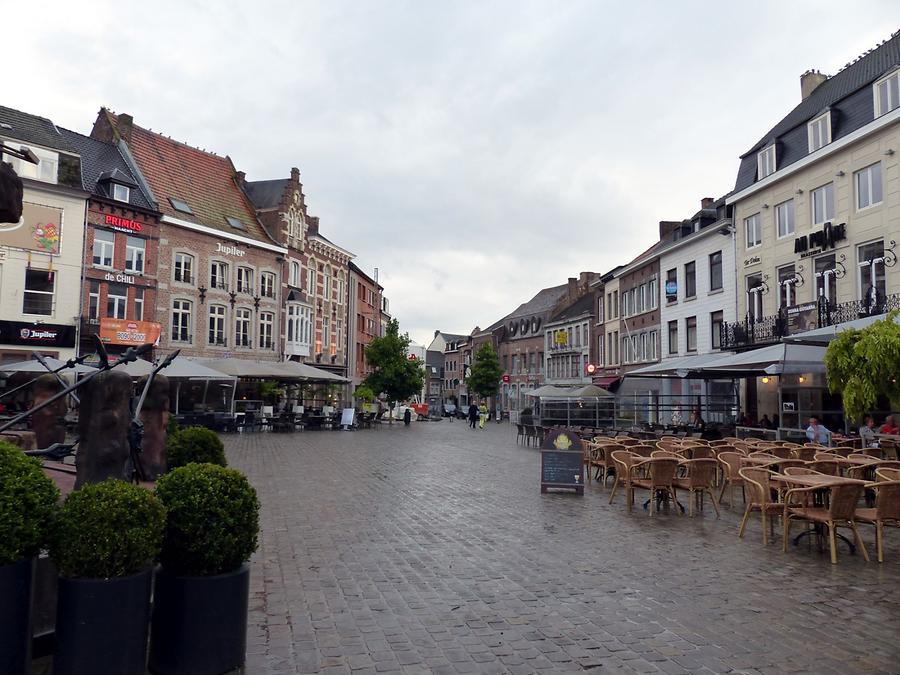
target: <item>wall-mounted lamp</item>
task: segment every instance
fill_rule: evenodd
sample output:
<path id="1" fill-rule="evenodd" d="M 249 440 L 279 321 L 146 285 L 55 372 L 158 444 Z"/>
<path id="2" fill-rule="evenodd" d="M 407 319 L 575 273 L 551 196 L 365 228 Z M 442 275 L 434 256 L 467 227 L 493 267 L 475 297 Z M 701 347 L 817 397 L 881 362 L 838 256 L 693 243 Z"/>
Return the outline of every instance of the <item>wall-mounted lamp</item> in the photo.
<path id="1" fill-rule="evenodd" d="M 895 153 L 894 149 L 888 148 L 884 153 L 885 156 L 893 156 Z"/>
<path id="2" fill-rule="evenodd" d="M 801 384 L 805 382 L 805 380 L 804 376 L 799 376 L 798 380 Z"/>
<path id="3" fill-rule="evenodd" d="M 770 380 L 770 378 L 766 376 L 762 378 L 762 383 L 764 384 L 768 384 Z"/>
<path id="4" fill-rule="evenodd" d="M 798 188 L 795 194 L 802 195 L 804 191 L 803 190 L 802 188 Z"/>
<path id="5" fill-rule="evenodd" d="M 844 171 L 843 170 L 839 170 L 836 174 L 837 177 L 842 177 L 846 175 Z"/>
<path id="6" fill-rule="evenodd" d="M 770 206 L 766 203 L 765 202 L 762 206 L 763 209 L 768 209 L 769 207 Z"/>

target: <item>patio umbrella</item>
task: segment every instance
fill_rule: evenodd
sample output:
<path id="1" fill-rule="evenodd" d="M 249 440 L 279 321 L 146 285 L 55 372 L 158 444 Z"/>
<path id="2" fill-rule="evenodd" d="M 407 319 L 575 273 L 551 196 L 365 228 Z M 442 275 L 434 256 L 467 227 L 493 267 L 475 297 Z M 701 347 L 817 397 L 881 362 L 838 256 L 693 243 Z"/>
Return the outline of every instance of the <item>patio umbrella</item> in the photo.
<path id="1" fill-rule="evenodd" d="M 24 361 L 0 365 L 0 371 L 5 372 L 27 372 L 39 374 L 49 372 L 37 359 L 30 359 Z M 66 372 L 87 373 L 96 371 L 96 368 L 82 364 L 77 364 L 72 368 L 60 371 L 60 374 L 65 374 Z M 45 361 L 49 365 L 51 369 L 57 369 L 65 365 L 66 362 L 52 357 L 45 357 Z"/>

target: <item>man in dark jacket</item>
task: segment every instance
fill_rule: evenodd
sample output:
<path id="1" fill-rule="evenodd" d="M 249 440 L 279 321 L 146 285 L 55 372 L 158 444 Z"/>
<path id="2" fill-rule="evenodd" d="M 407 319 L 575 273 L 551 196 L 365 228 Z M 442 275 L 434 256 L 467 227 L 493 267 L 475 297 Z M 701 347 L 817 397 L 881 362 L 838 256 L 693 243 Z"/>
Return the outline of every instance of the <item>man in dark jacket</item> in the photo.
<path id="1" fill-rule="evenodd" d="M 469 426 L 474 429 L 478 418 L 478 409 L 474 401 L 469 404 L 468 412 Z"/>

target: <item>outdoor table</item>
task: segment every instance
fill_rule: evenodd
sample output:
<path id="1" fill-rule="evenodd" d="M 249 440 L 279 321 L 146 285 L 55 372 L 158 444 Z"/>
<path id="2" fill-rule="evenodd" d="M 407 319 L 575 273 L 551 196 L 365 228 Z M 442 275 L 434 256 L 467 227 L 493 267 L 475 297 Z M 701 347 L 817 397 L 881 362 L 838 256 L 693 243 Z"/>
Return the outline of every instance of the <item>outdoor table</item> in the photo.
<path id="1" fill-rule="evenodd" d="M 320 428 L 323 426 L 325 419 L 325 415 L 313 414 L 308 414 L 305 418 L 307 422 L 306 425 L 310 428 Z"/>

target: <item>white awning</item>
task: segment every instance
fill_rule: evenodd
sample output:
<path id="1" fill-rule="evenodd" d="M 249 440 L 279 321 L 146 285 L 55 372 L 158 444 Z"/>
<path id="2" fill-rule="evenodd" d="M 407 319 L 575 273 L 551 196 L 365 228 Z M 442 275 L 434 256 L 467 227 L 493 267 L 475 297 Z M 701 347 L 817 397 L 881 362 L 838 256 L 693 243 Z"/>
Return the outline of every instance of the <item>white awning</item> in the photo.
<path id="1" fill-rule="evenodd" d="M 889 314 L 882 314 L 878 315 L 866 317 L 847 322 L 832 325 L 786 337 L 784 339 L 785 342 L 808 344 L 827 344 L 836 338 L 839 333 L 845 330 L 854 329 L 859 330 L 867 327 L 877 321 L 886 319 Z M 896 323 L 900 323 L 900 315 L 894 319 Z"/>
<path id="2" fill-rule="evenodd" d="M 720 373 L 724 376 L 743 376 L 809 373 L 825 373 L 824 359 L 826 350 L 824 346 L 800 344 L 779 343 L 774 345 L 722 357 L 712 361 L 699 369 L 699 373 L 712 374 Z"/>

